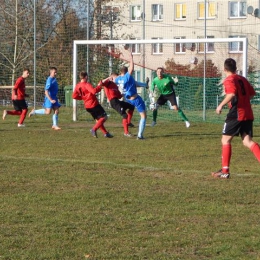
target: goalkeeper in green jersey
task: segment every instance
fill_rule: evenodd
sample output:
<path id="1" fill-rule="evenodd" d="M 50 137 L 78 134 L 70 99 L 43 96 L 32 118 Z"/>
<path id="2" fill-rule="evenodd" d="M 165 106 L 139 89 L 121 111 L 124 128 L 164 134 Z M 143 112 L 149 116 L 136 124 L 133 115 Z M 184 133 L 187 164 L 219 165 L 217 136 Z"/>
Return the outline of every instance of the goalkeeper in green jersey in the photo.
<path id="1" fill-rule="evenodd" d="M 170 102 L 171 106 L 174 110 L 178 111 L 179 116 L 185 121 L 185 124 L 187 128 L 191 125 L 190 124 L 187 118 L 181 109 L 178 107 L 175 94 L 174 87 L 178 85 L 178 80 L 176 76 L 174 79 L 169 75 L 165 74 L 163 68 L 159 67 L 156 71 L 157 75 L 153 80 L 151 84 L 150 92 L 150 96 L 152 96 L 155 92 L 156 86 L 158 90 L 160 94 L 160 95 L 157 100 L 154 104 L 150 104 L 153 111 L 153 121 L 151 125 L 151 126 L 155 126 L 156 125 L 157 113 L 158 107 L 163 105 L 168 101 Z"/>

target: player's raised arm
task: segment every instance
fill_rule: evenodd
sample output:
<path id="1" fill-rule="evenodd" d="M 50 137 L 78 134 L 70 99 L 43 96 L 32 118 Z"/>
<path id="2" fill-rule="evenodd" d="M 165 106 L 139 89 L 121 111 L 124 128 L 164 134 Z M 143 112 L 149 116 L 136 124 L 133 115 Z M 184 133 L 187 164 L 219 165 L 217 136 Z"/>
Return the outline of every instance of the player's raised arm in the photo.
<path id="1" fill-rule="evenodd" d="M 134 66 L 133 55 L 131 51 L 129 50 L 130 55 L 129 66 L 128 71 L 130 75 L 131 75 L 134 70 Z"/>

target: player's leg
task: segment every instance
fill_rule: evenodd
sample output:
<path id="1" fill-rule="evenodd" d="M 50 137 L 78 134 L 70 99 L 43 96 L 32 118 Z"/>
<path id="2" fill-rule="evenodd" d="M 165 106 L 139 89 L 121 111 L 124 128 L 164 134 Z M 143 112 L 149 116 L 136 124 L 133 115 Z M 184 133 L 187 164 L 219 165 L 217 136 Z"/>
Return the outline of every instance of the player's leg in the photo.
<path id="1" fill-rule="evenodd" d="M 59 107 L 53 107 L 53 111 L 54 111 L 52 118 L 52 123 L 53 121 L 52 128 L 52 129 L 56 130 L 60 130 L 61 129 L 58 125 L 58 119 L 59 111 Z"/>
<path id="2" fill-rule="evenodd" d="M 94 128 L 99 129 L 100 129 L 104 136 L 104 137 L 108 138 L 112 138 L 114 136 L 110 134 L 105 127 L 104 124 L 107 119 L 107 116 L 104 117 L 102 117 L 98 119 L 97 120 L 95 125 Z"/>
<path id="3" fill-rule="evenodd" d="M 216 172 L 212 172 L 212 176 L 215 178 L 229 179 L 230 175 L 229 169 L 232 152 L 232 149 L 231 142 L 234 136 L 224 135 L 222 137 L 221 143 L 222 141 L 222 165 L 221 170 L 220 170 Z"/>
<path id="4" fill-rule="evenodd" d="M 241 122 L 240 122 L 236 120 L 226 120 L 222 132 L 221 145 L 222 143 L 222 166 L 221 170 L 212 173 L 212 176 L 216 178 L 227 179 L 230 177 L 230 172 L 229 170 L 232 153 L 232 147 L 231 142 L 234 136 L 238 136 L 240 131 L 241 126 Z"/>
<path id="5" fill-rule="evenodd" d="M 45 109 L 37 109 L 39 110 L 32 109 L 29 114 L 28 116 L 30 117 L 37 114 L 38 115 L 44 115 L 45 113 Z"/>
<path id="6" fill-rule="evenodd" d="M 249 148 L 259 162 L 260 162 L 260 148 L 258 143 L 254 142 L 253 142 L 251 146 Z"/>
<path id="7" fill-rule="evenodd" d="M 46 97 L 45 98 L 43 105 L 44 108 L 35 110 L 36 109 L 32 109 L 29 114 L 28 116 L 30 117 L 34 115 L 47 115 L 51 114 L 51 113 L 53 106 L 53 105 L 50 100 Z M 58 107 L 59 107 L 59 105 L 55 106 Z"/>
<path id="8" fill-rule="evenodd" d="M 19 100 L 12 100 L 13 105 L 14 109 L 15 110 L 4 110 L 3 112 L 3 116 L 2 117 L 4 121 L 6 117 L 8 115 L 20 116 L 22 112 L 22 107 L 20 106 L 21 104 L 20 105 Z"/>
<path id="9" fill-rule="evenodd" d="M 3 113 L 3 117 L 2 117 L 4 121 L 6 117 L 8 115 L 13 115 L 20 116 L 21 115 L 21 111 L 11 110 L 4 110 Z"/>
<path id="10" fill-rule="evenodd" d="M 152 111 L 153 122 L 152 120 L 151 126 L 155 126 L 157 123 L 158 109 L 158 107 L 156 107 L 156 104 L 154 104 L 156 108 L 155 107 Z"/>
<path id="11" fill-rule="evenodd" d="M 92 136 L 97 137 L 96 132 L 99 128 L 101 130 L 104 136 L 109 138 L 113 137 L 106 129 L 104 125 L 104 124 L 107 119 L 108 118 L 106 113 L 103 107 L 100 104 L 95 107 L 91 109 L 86 110 L 89 111 L 94 119 L 97 121 L 91 130 L 91 132 Z"/>
<path id="12" fill-rule="evenodd" d="M 136 96 L 138 97 L 134 100 L 131 100 L 135 106 L 140 115 L 141 118 L 140 118 L 138 134 L 137 139 L 140 140 L 144 139 L 143 133 L 144 133 L 145 128 L 146 124 L 146 120 L 147 116 L 146 111 L 145 104 L 143 100 L 140 96 Z"/>
<path id="13" fill-rule="evenodd" d="M 252 140 L 253 136 L 253 121 L 249 120 L 251 121 L 244 121 L 242 124 L 241 130 L 240 132 L 242 133 L 241 136 L 242 141 L 244 146 L 250 149 L 251 151 L 259 162 L 260 162 L 260 149 L 259 144 L 255 142 Z"/>
<path id="14" fill-rule="evenodd" d="M 122 123 L 124 130 L 124 134 L 126 137 L 129 133 L 128 126 L 128 122 L 127 117 L 128 117 L 126 113 L 125 112 L 122 116 Z"/>
<path id="15" fill-rule="evenodd" d="M 127 103 L 116 98 L 110 100 L 111 107 L 121 116 L 122 116 L 122 124 L 124 131 L 124 135 L 127 136 L 129 134 L 128 129 L 128 116 L 126 112 L 126 105 Z"/>
<path id="16" fill-rule="evenodd" d="M 23 124 L 23 123 L 26 117 L 28 111 L 27 107 L 26 109 L 22 109 L 20 117 L 18 124 L 18 126 L 24 125 Z"/>
<path id="17" fill-rule="evenodd" d="M 173 109 L 177 111 L 179 116 L 185 121 L 185 124 L 187 128 L 190 127 L 190 124 L 188 119 L 184 113 L 177 104 L 177 101 L 176 96 L 174 91 L 172 94 L 167 97 L 167 98 L 170 102 Z"/>
<path id="18" fill-rule="evenodd" d="M 18 123 L 18 127 L 21 127 L 25 125 L 23 123 L 26 117 L 28 111 L 28 107 L 26 102 L 24 101 L 26 100 L 18 100 L 19 107 L 19 111 L 21 111 L 21 113 L 20 118 Z"/>
<path id="19" fill-rule="evenodd" d="M 132 119 L 135 107 L 131 104 L 127 102 L 121 101 L 124 102 L 124 107 L 127 112 L 127 121 L 128 127 L 134 127 L 134 125 L 132 123 Z"/>
<path id="20" fill-rule="evenodd" d="M 141 118 L 139 124 L 139 129 L 137 139 L 144 139 L 143 134 L 145 129 L 146 123 L 146 117 L 147 119 L 146 111 L 141 112 L 139 113 Z"/>
<path id="21" fill-rule="evenodd" d="M 134 127 L 134 126 L 131 122 L 131 121 L 135 107 L 131 104 L 127 102 L 123 101 L 120 101 L 120 107 L 122 118 L 123 116 L 122 122 L 124 129 L 124 136 L 129 137 L 133 136 L 129 133 L 129 127 Z"/>
<path id="22" fill-rule="evenodd" d="M 156 102 L 151 105 L 150 107 L 153 112 L 153 120 L 151 124 L 151 126 L 155 126 L 157 123 L 158 110 L 159 106 L 160 106 L 164 105 L 167 101 L 163 95 L 160 95 Z"/>

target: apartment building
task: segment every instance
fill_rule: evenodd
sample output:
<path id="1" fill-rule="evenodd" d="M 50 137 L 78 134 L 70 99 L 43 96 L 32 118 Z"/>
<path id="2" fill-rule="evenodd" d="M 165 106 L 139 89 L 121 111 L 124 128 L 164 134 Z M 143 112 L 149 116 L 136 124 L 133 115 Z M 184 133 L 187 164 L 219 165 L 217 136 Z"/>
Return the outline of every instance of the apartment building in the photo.
<path id="1" fill-rule="evenodd" d="M 210 38 L 248 37 L 248 65 L 256 71 L 260 71 L 260 1 L 256 0 L 240 1 L 236 1 L 218 0 L 214 1 L 192 0 L 184 1 L 176 0 L 124 0 L 111 2 L 106 5 L 120 10 L 118 15 L 119 21 L 115 21 L 110 29 L 113 30 L 113 39 L 189 39 Z M 165 62 L 170 59 L 174 59 L 175 62 L 182 64 L 191 64 L 194 66 L 205 58 L 212 60 L 217 67 L 222 68 L 224 59 L 231 56 L 238 60 L 239 67 L 242 54 L 242 45 L 238 42 L 226 45 L 225 50 L 218 51 L 219 47 L 213 43 L 201 44 L 188 44 L 182 43 L 169 46 L 162 44 L 139 45 L 137 44 L 132 46 L 132 50 L 135 62 L 141 66 L 136 68 L 136 78 L 141 79 L 159 66 L 165 66 Z M 147 69 L 142 69 L 142 63 Z M 116 29 L 120 24 L 120 30 Z"/>

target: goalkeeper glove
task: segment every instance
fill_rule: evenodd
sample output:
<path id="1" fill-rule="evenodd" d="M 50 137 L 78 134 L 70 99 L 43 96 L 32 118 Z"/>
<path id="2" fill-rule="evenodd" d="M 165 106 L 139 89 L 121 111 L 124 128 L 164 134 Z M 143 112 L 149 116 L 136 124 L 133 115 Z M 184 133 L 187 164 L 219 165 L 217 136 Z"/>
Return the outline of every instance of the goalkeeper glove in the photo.
<path id="1" fill-rule="evenodd" d="M 178 79 L 176 75 L 173 79 L 174 83 L 177 84 L 178 83 Z"/>

